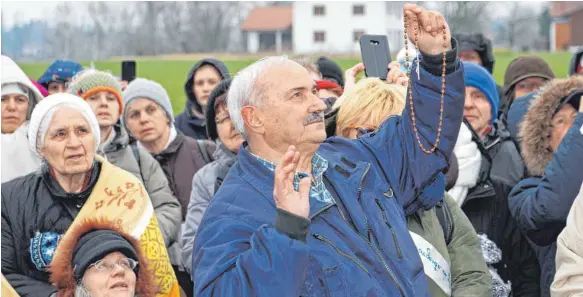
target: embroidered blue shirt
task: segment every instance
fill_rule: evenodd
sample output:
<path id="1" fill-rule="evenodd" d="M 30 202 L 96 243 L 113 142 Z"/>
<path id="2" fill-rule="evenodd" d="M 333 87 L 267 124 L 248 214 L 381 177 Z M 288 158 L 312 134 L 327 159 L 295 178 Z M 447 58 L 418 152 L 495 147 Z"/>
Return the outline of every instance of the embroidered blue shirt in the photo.
<path id="1" fill-rule="evenodd" d="M 310 190 L 309 195 L 311 199 L 315 199 L 325 203 L 335 203 L 334 199 L 325 186 L 323 178 L 323 173 L 327 170 L 328 166 L 328 161 L 316 153 L 312 159 L 312 177 L 311 186 Z M 271 171 L 274 172 L 277 165 L 256 155 L 252 154 L 255 158 L 259 160 L 263 165 Z M 293 187 L 298 192 L 300 180 L 308 176 L 308 174 L 301 172 L 297 172 L 294 177 Z"/>

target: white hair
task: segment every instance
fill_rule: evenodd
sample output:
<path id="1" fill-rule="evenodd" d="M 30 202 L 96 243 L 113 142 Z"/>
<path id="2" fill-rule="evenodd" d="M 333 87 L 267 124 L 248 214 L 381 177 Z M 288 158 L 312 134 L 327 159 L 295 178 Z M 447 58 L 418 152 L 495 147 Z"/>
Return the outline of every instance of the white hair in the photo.
<path id="1" fill-rule="evenodd" d="M 263 102 L 263 87 L 256 83 L 264 73 L 271 67 L 283 65 L 291 60 L 286 56 L 270 56 L 255 62 L 237 73 L 230 86 L 227 96 L 227 104 L 230 116 L 233 122 L 235 128 L 246 140 L 245 125 L 241 112 L 244 106 L 260 106 Z"/>
<path id="2" fill-rule="evenodd" d="M 78 282 L 75 288 L 74 295 L 73 297 L 91 297 L 91 294 L 88 289 L 82 282 L 83 281 L 78 281 Z"/>

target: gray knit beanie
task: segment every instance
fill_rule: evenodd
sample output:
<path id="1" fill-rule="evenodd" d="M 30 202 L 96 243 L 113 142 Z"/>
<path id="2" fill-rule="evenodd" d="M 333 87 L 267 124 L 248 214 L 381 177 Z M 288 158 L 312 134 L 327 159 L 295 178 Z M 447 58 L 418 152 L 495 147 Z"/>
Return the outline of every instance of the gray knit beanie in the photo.
<path id="1" fill-rule="evenodd" d="M 140 98 L 150 99 L 159 105 L 163 109 L 170 120 L 170 124 L 174 124 L 174 119 L 172 105 L 168 94 L 164 87 L 158 83 L 154 81 L 142 78 L 135 78 L 127 87 L 123 94 L 124 105 L 123 124 L 127 131 L 128 131 L 125 119 L 128 108 L 133 100 Z"/>

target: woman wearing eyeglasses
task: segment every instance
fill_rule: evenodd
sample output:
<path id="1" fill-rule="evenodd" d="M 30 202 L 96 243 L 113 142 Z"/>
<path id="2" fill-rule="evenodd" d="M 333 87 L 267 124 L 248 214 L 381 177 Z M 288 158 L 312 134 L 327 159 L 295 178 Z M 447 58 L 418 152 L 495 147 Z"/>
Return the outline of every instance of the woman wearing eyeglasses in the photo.
<path id="1" fill-rule="evenodd" d="M 405 212 L 409 231 L 419 251 L 419 255 L 424 264 L 424 270 L 428 280 L 431 297 L 446 296 L 492 296 L 492 282 L 488 273 L 486 264 L 481 255 L 480 242 L 470 222 L 452 199 L 445 195 L 444 199 L 438 206 L 428 210 L 411 213 Z M 364 69 L 360 64 L 346 71 L 347 86 L 343 95 L 337 101 L 341 104 L 337 112 L 336 132 L 337 136 L 355 139 L 373 131 L 390 116 L 400 116 L 405 106 L 406 98 L 406 78 L 398 65 L 392 66 L 386 82 L 376 78 L 365 78 L 355 84 L 355 79 L 359 72 Z M 441 174 L 437 179 L 436 185 L 441 186 L 445 184 L 445 177 Z M 443 279 L 443 275 L 448 275 L 447 279 Z"/>
<path id="2" fill-rule="evenodd" d="M 49 267 L 50 277 L 50 282 L 54 284 L 58 290 L 56 296 L 61 297 L 80 297 L 97 296 L 120 297 L 154 297 L 156 289 L 151 272 L 148 268 L 148 262 L 137 241 L 118 227 L 115 223 L 101 219 L 91 219 L 80 224 L 66 237 L 60 243 L 64 252 L 64 256 L 52 262 Z"/>

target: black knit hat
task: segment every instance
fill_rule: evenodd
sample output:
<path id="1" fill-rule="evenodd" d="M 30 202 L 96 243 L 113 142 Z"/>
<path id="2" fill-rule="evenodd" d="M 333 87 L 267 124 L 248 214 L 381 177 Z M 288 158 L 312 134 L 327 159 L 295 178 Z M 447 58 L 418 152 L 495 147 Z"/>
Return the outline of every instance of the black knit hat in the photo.
<path id="1" fill-rule="evenodd" d="M 110 253 L 115 252 L 120 252 L 130 259 L 137 261 L 138 259 L 136 251 L 130 242 L 119 233 L 112 230 L 93 230 L 81 236 L 74 249 L 73 254 L 72 264 L 74 268 L 75 279 L 80 280 L 90 265 L 106 256 Z"/>
<path id="2" fill-rule="evenodd" d="M 486 38 L 483 34 L 479 33 L 473 34 L 468 34 L 462 33 L 454 35 L 454 37 L 458 42 L 458 52 L 469 51 L 476 51 L 480 57 L 483 66 L 492 74 L 495 61 L 493 53 L 492 43 L 490 39 Z"/>
<path id="3" fill-rule="evenodd" d="M 208 99 L 206 114 L 206 125 L 207 135 L 211 140 L 215 141 L 218 137 L 217 127 L 215 119 L 216 115 L 215 108 L 216 108 L 215 103 L 220 96 L 224 95 L 226 96 L 231 84 L 232 79 L 228 78 L 230 79 L 225 79 L 220 82 L 213 90 L 209 96 Z"/>
<path id="4" fill-rule="evenodd" d="M 333 61 L 326 57 L 322 56 L 317 61 L 318 68 L 324 79 L 334 81 L 342 87 L 344 87 L 344 83 L 343 72 L 339 65 Z"/>

